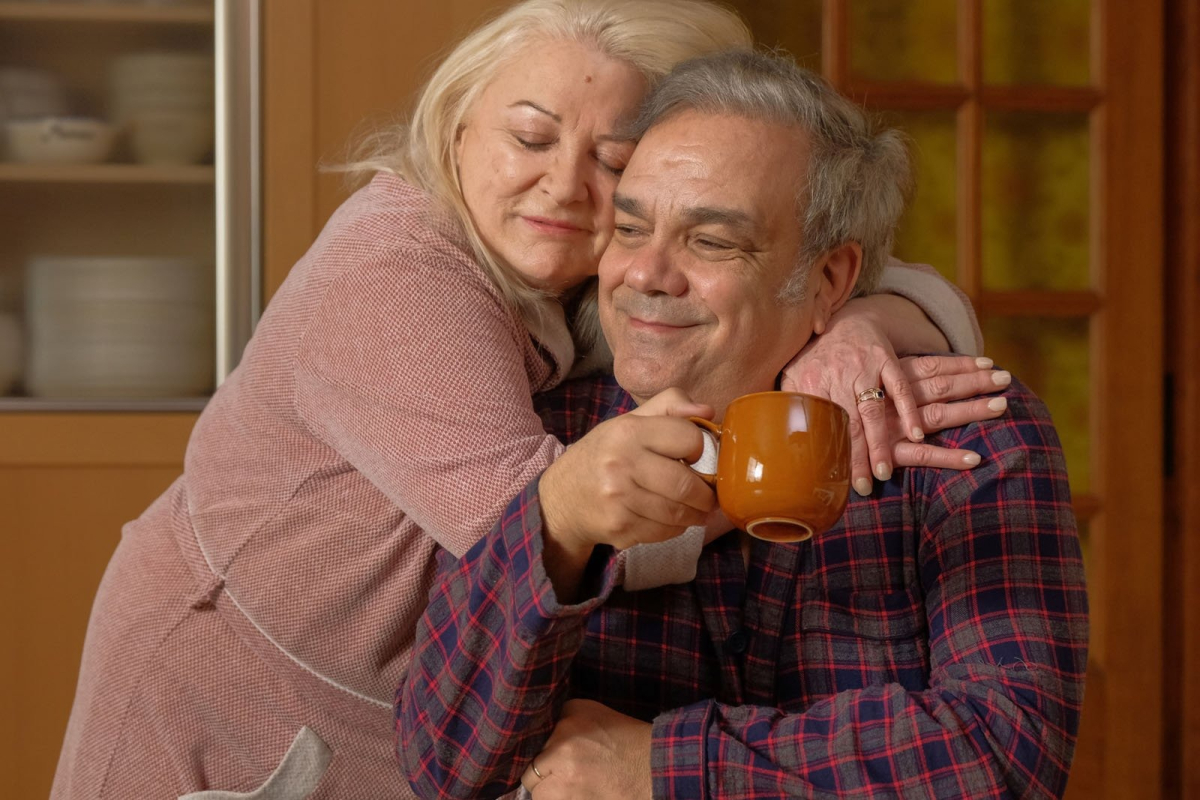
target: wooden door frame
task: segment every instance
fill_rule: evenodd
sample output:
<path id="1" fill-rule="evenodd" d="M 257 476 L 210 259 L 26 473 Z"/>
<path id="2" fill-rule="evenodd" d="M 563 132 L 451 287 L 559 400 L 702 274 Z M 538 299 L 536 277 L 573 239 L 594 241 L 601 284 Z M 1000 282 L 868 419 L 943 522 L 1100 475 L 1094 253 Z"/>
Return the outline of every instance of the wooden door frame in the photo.
<path id="1" fill-rule="evenodd" d="M 1167 0 L 1165 20 L 1165 166 L 1164 331 L 1168 388 L 1166 471 L 1164 489 L 1165 531 L 1164 566 L 1164 685 L 1165 796 L 1200 800 L 1200 494 L 1189 484 L 1200 471 L 1200 378 L 1196 366 L 1200 343 L 1200 7 L 1192 0 Z"/>

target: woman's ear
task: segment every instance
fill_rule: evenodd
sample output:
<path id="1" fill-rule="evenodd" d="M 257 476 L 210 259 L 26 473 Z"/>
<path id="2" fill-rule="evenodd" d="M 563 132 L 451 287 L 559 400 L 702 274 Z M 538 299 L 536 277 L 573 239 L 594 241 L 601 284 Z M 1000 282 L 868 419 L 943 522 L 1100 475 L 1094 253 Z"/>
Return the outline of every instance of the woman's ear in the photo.
<path id="1" fill-rule="evenodd" d="M 816 291 L 813 297 L 813 332 L 818 335 L 824 332 L 830 319 L 853 295 L 862 264 L 862 249 L 858 243 L 851 242 L 842 245 L 823 255 L 810 274 L 817 279 Z"/>

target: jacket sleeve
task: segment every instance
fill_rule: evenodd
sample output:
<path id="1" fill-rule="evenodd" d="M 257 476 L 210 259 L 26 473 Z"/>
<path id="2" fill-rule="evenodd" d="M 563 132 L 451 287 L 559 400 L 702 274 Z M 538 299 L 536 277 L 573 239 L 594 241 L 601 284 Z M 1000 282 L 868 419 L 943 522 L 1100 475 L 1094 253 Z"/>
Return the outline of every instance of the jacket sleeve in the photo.
<path id="1" fill-rule="evenodd" d="M 969 299 L 956 285 L 946 279 L 932 267 L 927 265 L 911 264 L 892 258 L 886 264 L 874 293 L 886 293 L 903 297 L 918 306 L 940 330 L 949 343 L 953 352 L 965 355 L 981 355 L 984 347 L 983 336 Z"/>
<path id="2" fill-rule="evenodd" d="M 652 753 L 655 797 L 1053 797 L 1063 795 L 1079 726 L 1087 648 L 1087 609 L 1081 557 L 1060 448 L 1044 408 L 1031 399 L 1034 407 L 1010 400 L 1010 418 L 994 426 L 988 436 L 964 436 L 953 446 L 973 448 L 983 455 L 983 464 L 972 472 L 914 470 L 927 503 L 919 523 L 919 559 L 929 631 L 931 673 L 927 690 L 911 692 L 894 683 L 842 692 L 814 703 L 802 713 L 786 714 L 774 708 L 703 702 L 660 715 L 654 722 Z"/>
<path id="3" fill-rule="evenodd" d="M 445 264 L 414 246 L 414 253 L 393 254 L 342 275 L 329 286 L 305 331 L 294 368 L 296 411 L 315 436 L 336 451 L 448 551 L 460 556 L 490 529 L 507 502 L 562 452 L 563 444 L 546 432 L 532 405 L 526 330 L 479 277 Z"/>
<path id="4" fill-rule="evenodd" d="M 415 244 L 412 253 L 396 253 L 345 275 L 330 286 L 306 331 L 295 366 L 297 412 L 313 433 L 359 471 L 452 555 L 461 555 L 490 530 L 508 501 L 558 457 L 565 446 L 546 430 L 531 398 L 530 359 L 529 330 L 476 275 L 443 263 L 439 254 L 422 252 Z M 681 548 L 633 549 L 626 556 L 643 588 L 687 580 L 690 574 L 679 566 Z"/>
<path id="5" fill-rule="evenodd" d="M 408 676 L 396 699 L 397 754 L 410 785 L 421 798 L 494 798 L 517 787 L 522 773 L 550 736 L 568 691 L 571 665 L 583 640 L 585 616 L 605 601 L 617 583 L 620 563 L 609 551 L 598 549 L 595 595 L 574 606 L 559 605 L 542 563 L 541 520 L 536 481 L 512 501 L 494 530 L 458 562 L 442 553 L 439 576 L 418 629 Z"/>

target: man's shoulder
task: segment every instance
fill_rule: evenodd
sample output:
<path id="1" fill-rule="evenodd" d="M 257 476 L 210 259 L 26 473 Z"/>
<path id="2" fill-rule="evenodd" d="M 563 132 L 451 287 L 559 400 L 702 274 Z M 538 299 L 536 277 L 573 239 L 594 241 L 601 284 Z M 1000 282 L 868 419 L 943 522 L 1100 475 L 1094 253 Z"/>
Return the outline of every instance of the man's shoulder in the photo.
<path id="1" fill-rule="evenodd" d="M 628 411 L 634 404 L 632 398 L 621 388 L 612 375 L 601 374 L 567 381 L 548 391 L 537 394 L 534 398 L 535 409 L 541 418 L 547 432 L 558 437 L 567 444 L 571 444 L 604 420 Z"/>
<path id="2" fill-rule="evenodd" d="M 926 439 L 931 444 L 978 453 L 983 461 L 980 465 L 964 472 L 916 467 L 916 485 L 938 486 L 937 491 L 948 491 L 952 485 L 964 490 L 975 491 L 979 485 L 1000 479 L 1009 480 L 1018 476 L 1041 486 L 1048 480 L 1061 487 L 1066 495 L 1066 464 L 1061 442 L 1050 413 L 1043 401 L 1026 385 L 1014 377 L 1011 384 L 995 396 L 1007 399 L 1007 409 L 997 417 L 940 432 Z"/>
<path id="3" fill-rule="evenodd" d="M 958 428 L 949 429 L 938 434 L 941 446 L 974 449 L 971 444 L 981 445 L 1018 447 L 1023 446 L 1061 446 L 1048 408 L 1033 390 L 1014 376 L 1010 385 L 994 396 L 1007 400 L 1007 409 L 999 417 L 975 422 Z"/>

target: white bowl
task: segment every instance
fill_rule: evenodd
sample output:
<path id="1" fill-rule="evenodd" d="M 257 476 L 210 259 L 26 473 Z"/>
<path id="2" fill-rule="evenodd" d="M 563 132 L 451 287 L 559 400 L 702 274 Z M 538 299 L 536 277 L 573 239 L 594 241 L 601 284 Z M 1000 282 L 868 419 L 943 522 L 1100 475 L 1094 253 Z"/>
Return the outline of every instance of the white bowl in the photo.
<path id="1" fill-rule="evenodd" d="M 29 68 L 0 68 L 0 158 L 3 154 L 4 144 L 3 126 L 10 120 L 30 119 L 65 115 L 67 111 L 65 92 L 59 79 L 53 74 L 44 70 Z"/>
<path id="2" fill-rule="evenodd" d="M 115 142 L 116 130 L 114 126 L 100 120 L 81 118 L 50 117 L 33 120 L 9 120 L 5 126 L 7 138 L 7 159 L 21 163 L 89 164 L 102 162 L 108 158 Z"/>

